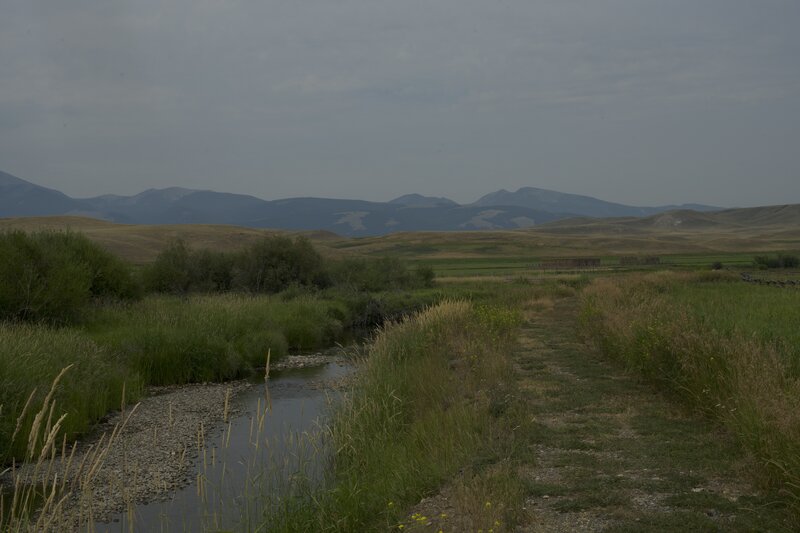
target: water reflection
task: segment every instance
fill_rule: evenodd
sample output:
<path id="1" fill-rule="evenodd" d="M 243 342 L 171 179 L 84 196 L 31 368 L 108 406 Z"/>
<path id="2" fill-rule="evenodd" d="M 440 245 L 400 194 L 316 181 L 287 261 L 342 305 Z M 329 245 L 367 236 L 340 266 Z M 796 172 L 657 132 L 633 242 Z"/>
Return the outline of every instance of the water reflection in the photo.
<path id="1" fill-rule="evenodd" d="M 299 480 L 312 483 L 320 479 L 325 462 L 325 452 L 320 447 L 319 420 L 326 412 L 332 390 L 324 384 L 348 374 L 350 368 L 333 362 L 320 366 L 272 372 L 267 390 L 263 385 L 256 386 L 239 396 L 238 401 L 242 414 L 232 419 L 227 427 L 199 445 L 199 457 L 193 480 L 188 486 L 171 494 L 169 500 L 135 506 L 130 512 L 115 516 L 113 523 L 95 523 L 96 532 L 109 532 L 133 531 L 201 531 L 205 529 L 234 528 L 252 529 L 262 520 L 266 505 Z"/>

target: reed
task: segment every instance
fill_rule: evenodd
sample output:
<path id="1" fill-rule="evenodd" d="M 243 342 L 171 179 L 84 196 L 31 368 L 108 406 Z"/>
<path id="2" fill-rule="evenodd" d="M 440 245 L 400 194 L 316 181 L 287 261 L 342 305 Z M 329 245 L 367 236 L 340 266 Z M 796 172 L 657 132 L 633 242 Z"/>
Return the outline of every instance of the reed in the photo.
<path id="1" fill-rule="evenodd" d="M 0 473 L 0 477 L 11 488 L 6 492 L 0 489 L 0 530 L 7 532 L 58 532 L 81 529 L 91 525 L 91 501 L 95 477 L 109 450 L 114 446 L 136 408 L 132 409 L 122 423 L 114 427 L 110 436 L 103 436 L 78 462 L 76 458 L 76 445 L 68 446 L 64 426 L 71 417 L 58 406 L 59 392 L 63 385 L 64 378 L 73 372 L 75 368 L 71 365 L 62 369 L 53 380 L 48 391 L 36 412 L 30 412 L 33 418 L 25 440 L 20 430 L 24 427 L 28 412 L 33 403 L 34 392 L 20 414 L 12 440 L 18 438 L 25 445 L 27 464 L 18 468 L 16 462 Z"/>
<path id="2" fill-rule="evenodd" d="M 142 383 L 137 374 L 126 372 L 124 363 L 112 352 L 99 344 L 80 331 L 22 324 L 0 324 L 0 404 L 3 408 L 0 418 L 0 464 L 8 463 L 13 457 L 19 459 L 40 453 L 41 440 L 30 444 L 18 437 L 29 434 L 37 422 L 36 415 L 44 405 L 56 405 L 67 416 L 58 427 L 57 437 L 71 439 L 88 429 L 93 423 L 119 404 L 124 390 L 127 402 L 135 400 L 142 391 Z M 65 366 L 71 366 L 69 374 L 56 389 L 50 386 Z"/>

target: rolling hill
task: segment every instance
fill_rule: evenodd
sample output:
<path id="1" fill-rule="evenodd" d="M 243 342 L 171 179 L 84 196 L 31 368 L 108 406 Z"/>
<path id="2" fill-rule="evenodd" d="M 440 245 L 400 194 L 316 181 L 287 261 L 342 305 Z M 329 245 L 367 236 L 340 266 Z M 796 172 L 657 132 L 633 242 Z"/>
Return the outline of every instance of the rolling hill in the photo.
<path id="1" fill-rule="evenodd" d="M 698 254 L 800 251 L 800 204 L 726 210 L 713 213 L 700 213 L 682 210 L 640 218 L 628 217 L 604 219 L 573 218 L 526 229 L 478 231 L 433 231 L 399 232 L 382 236 L 346 238 L 324 231 L 282 232 L 308 236 L 324 255 L 393 255 L 416 259 L 453 259 L 462 258 L 606 256 L 640 254 Z M 181 238 L 194 247 L 230 251 L 237 250 L 275 231 L 227 225 L 186 224 L 182 225 L 139 225 L 117 224 L 88 217 L 29 217 L 0 219 L 0 230 L 69 229 L 85 233 L 88 237 L 129 260 L 140 263 L 152 260 L 172 239 Z"/>
<path id="2" fill-rule="evenodd" d="M 525 187 L 514 193 L 501 191 L 485 196 L 473 204 L 461 205 L 446 198 L 408 194 L 387 202 L 306 197 L 275 200 L 264 200 L 253 196 L 174 187 L 148 190 L 132 196 L 107 195 L 80 199 L 72 198 L 58 191 L 38 186 L 5 173 L 0 173 L 0 217 L 59 215 L 87 216 L 125 224 L 224 224 L 255 228 L 268 228 L 290 230 L 324 230 L 351 237 L 376 236 L 405 231 L 452 231 L 503 230 L 534 227 L 546 223 L 577 216 L 618 216 L 639 215 L 663 211 L 667 208 L 640 208 L 611 203 L 588 197 Z"/>
<path id="3" fill-rule="evenodd" d="M 688 204 L 677 206 L 671 205 L 656 207 L 635 207 L 601 200 L 587 196 L 563 193 L 549 190 L 531 187 L 523 187 L 512 193 L 503 189 L 486 195 L 477 200 L 473 205 L 484 206 L 517 206 L 553 212 L 570 213 L 583 216 L 597 217 L 647 216 L 657 213 L 679 209 L 691 209 L 697 211 L 713 211 L 721 208 L 697 204 Z"/>

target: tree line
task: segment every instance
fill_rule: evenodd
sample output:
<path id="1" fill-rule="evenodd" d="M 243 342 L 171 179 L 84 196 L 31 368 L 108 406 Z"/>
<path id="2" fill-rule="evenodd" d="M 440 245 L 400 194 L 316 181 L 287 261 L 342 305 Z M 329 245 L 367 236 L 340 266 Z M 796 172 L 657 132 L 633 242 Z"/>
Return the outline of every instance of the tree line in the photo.
<path id="1" fill-rule="evenodd" d="M 148 293 L 188 294 L 193 293 L 242 292 L 258 294 L 277 293 L 288 289 L 319 290 L 335 287 L 356 291 L 374 291 L 428 287 L 434 283 L 434 271 L 428 266 L 411 267 L 397 258 L 359 258 L 325 259 L 305 237 L 268 236 L 238 252 L 221 252 L 205 249 L 193 249 L 181 240 L 172 241 L 152 263 L 137 270 L 124 261 L 78 233 L 45 231 L 32 233 L 9 231 L 0 234 L 0 320 L 63 322 L 74 321 L 91 302 L 135 300 Z"/>

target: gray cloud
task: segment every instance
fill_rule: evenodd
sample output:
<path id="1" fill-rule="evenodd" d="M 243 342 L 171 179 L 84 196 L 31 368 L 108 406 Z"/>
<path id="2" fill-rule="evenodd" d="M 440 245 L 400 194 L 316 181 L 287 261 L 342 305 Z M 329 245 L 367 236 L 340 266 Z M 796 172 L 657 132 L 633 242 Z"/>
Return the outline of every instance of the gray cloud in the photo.
<path id="1" fill-rule="evenodd" d="M 470 200 L 490 190 L 528 185 L 595 195 L 609 200 L 645 204 L 698 201 L 728 205 L 800 202 L 800 165 L 795 147 L 800 141 L 800 39 L 796 32 L 800 11 L 797 1 L 691 0 L 405 0 L 141 0 L 133 3 L 119 0 L 9 0 L 0 23 L 0 169 L 76 195 L 137 192 L 146 187 L 175 185 L 250 193 L 267 198 L 309 195 L 386 199 L 411 191 Z"/>

